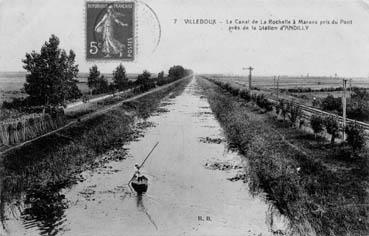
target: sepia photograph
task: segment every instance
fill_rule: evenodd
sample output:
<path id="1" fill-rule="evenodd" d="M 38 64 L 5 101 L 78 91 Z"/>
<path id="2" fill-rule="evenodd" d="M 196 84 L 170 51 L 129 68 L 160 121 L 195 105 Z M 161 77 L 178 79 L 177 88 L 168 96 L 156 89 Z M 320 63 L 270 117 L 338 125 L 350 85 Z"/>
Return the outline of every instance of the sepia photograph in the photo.
<path id="1" fill-rule="evenodd" d="M 0 0 L 0 236 L 263 236 L 369 236 L 369 0 L 93 0 Z"/>

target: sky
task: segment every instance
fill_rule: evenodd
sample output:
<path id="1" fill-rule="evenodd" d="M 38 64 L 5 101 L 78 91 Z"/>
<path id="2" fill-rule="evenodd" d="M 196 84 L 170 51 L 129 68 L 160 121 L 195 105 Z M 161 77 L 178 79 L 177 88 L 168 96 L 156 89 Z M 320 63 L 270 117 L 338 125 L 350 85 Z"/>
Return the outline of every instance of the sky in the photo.
<path id="1" fill-rule="evenodd" d="M 136 40 L 138 53 L 134 62 L 122 62 L 128 72 L 137 73 L 146 69 L 152 72 L 167 70 L 170 66 L 179 64 L 192 69 L 198 73 L 246 74 L 245 67 L 252 66 L 256 75 L 336 75 L 346 77 L 369 76 L 369 0 L 235 0 L 148 0 L 137 2 L 136 17 Z M 54 33 L 61 39 L 61 47 L 67 50 L 72 49 L 77 55 L 76 60 L 81 72 L 86 72 L 95 63 L 103 73 L 110 73 L 121 61 L 86 61 L 86 31 L 85 0 L 0 0 L 0 71 L 22 71 L 22 60 L 26 52 L 39 51 L 43 43 Z M 226 23 L 226 19 L 233 20 L 303 19 L 319 21 L 337 19 L 353 20 L 351 25 L 311 25 L 308 31 L 244 31 L 230 32 Z M 184 19 L 216 19 L 217 25 L 192 25 L 184 23 Z M 154 15 L 147 6 L 151 8 L 158 17 L 158 22 Z M 155 46 L 161 32 L 159 45 Z"/>

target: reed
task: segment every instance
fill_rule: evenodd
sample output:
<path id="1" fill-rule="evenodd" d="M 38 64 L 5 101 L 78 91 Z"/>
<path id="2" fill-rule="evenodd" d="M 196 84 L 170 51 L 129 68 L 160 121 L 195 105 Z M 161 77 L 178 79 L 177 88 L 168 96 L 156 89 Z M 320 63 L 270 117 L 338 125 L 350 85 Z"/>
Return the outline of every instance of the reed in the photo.
<path id="1" fill-rule="evenodd" d="M 16 119 L 7 120 L 0 123 L 0 144 L 6 145 L 8 146 L 18 144 L 25 141 L 29 140 L 46 133 L 58 128 L 65 124 L 65 120 L 63 112 L 59 112 L 55 114 L 44 113 L 34 114 L 27 115 Z"/>
<path id="2" fill-rule="evenodd" d="M 252 109 L 248 108 L 241 99 L 233 96 L 214 84 L 206 80 L 199 81 L 214 113 L 223 129 L 230 148 L 236 150 L 248 159 L 249 166 L 245 168 L 245 177 L 244 181 L 248 183 L 251 192 L 255 195 L 262 194 L 271 205 L 273 209 L 288 218 L 290 232 L 283 232 L 287 235 L 368 235 L 369 229 L 369 205 L 367 189 L 369 176 L 367 159 L 357 160 L 357 163 L 346 163 L 334 159 L 332 150 L 316 150 L 309 145 L 304 145 L 303 136 L 298 137 L 299 131 L 295 131 L 290 143 L 284 134 L 290 132 L 291 128 L 278 127 L 275 121 L 261 118 L 266 114 L 253 113 Z"/>

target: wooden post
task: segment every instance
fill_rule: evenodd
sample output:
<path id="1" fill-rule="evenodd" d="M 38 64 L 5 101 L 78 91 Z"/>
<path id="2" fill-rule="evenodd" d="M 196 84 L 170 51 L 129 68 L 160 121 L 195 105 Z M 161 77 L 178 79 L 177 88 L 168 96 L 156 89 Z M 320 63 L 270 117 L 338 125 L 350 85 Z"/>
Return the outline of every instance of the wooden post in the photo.
<path id="1" fill-rule="evenodd" d="M 251 66 L 247 68 L 243 68 L 243 70 L 249 70 L 249 74 L 248 78 L 250 94 L 251 94 L 252 86 L 252 70 L 255 68 L 252 68 Z"/>
<path id="2" fill-rule="evenodd" d="M 345 136 L 346 120 L 346 91 L 347 79 L 343 79 L 343 94 L 342 98 L 343 114 L 343 141 L 345 141 Z"/>
<path id="3" fill-rule="evenodd" d="M 253 68 L 251 66 L 248 68 L 249 72 L 249 89 L 251 92 L 252 88 L 252 72 Z"/>
<path id="4" fill-rule="evenodd" d="M 277 79 L 277 98 L 279 101 L 279 80 L 280 76 L 278 76 Z"/>

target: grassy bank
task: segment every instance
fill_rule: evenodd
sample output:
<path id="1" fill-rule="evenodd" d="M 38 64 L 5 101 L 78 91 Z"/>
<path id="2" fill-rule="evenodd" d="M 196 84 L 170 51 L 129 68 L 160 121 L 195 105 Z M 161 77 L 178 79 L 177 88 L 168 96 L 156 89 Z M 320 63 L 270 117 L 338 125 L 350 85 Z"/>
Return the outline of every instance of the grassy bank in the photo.
<path id="1" fill-rule="evenodd" d="M 369 231 L 369 212 L 367 187 L 368 171 L 366 159 L 361 159 L 351 163 L 335 160 L 332 156 L 335 152 L 329 148 L 325 149 L 311 146 L 309 142 L 305 142 L 306 136 L 302 131 L 292 135 L 291 127 L 281 124 L 277 121 L 270 119 L 257 108 L 230 94 L 209 81 L 201 79 L 199 81 L 214 113 L 222 126 L 230 147 L 237 150 L 248 159 L 249 164 L 244 179 L 249 185 L 250 191 L 256 195 L 262 192 L 266 193 L 266 198 L 272 205 L 276 212 L 283 214 L 289 221 L 289 234 L 306 235 L 367 235 Z"/>
<path id="2" fill-rule="evenodd" d="M 48 218 L 57 216 L 51 216 L 45 212 L 56 213 L 65 207 L 58 190 L 79 181 L 79 173 L 87 169 L 94 168 L 99 166 L 110 160 L 120 160 L 125 158 L 125 151 L 122 146 L 142 135 L 145 128 L 150 125 L 143 120 L 135 125 L 135 118 L 146 118 L 158 111 L 161 100 L 168 95 L 176 96 L 182 92 L 191 79 L 187 79 L 173 85 L 113 109 L 105 113 L 54 134 L 47 136 L 28 145 L 12 151 L 3 156 L 1 178 L 1 195 L 2 215 L 1 219 L 4 220 L 4 205 L 19 200 L 24 200 L 31 205 L 28 209 L 34 209 L 34 215 Z"/>

